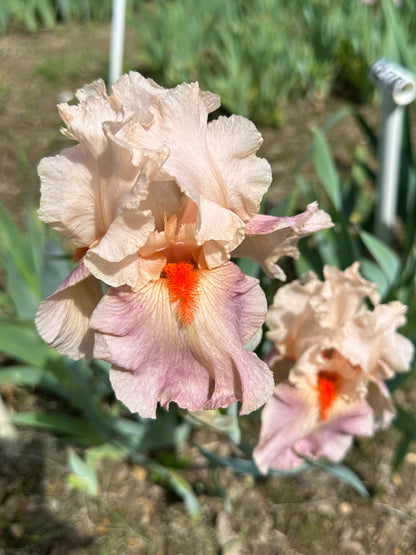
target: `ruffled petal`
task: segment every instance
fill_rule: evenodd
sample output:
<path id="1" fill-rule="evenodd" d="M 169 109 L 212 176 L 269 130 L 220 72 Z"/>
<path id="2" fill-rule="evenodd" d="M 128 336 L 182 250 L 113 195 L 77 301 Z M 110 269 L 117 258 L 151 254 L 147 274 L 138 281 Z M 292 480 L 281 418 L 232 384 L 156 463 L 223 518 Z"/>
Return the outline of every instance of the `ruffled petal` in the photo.
<path id="1" fill-rule="evenodd" d="M 364 302 L 367 297 L 373 305 L 377 305 L 380 301 L 380 296 L 377 289 L 377 285 L 364 279 L 359 272 L 359 262 L 355 262 L 343 271 L 335 267 L 325 266 L 323 270 L 325 280 L 322 285 L 321 295 L 325 300 L 326 307 L 325 311 L 326 313 L 322 319 L 322 325 L 330 327 L 341 326 L 362 311 L 365 306 Z M 315 304 L 320 305 L 319 298 Z"/>
<path id="2" fill-rule="evenodd" d="M 372 411 L 365 401 L 348 404 L 344 403 L 333 417 L 325 421 L 319 420 L 319 408 L 316 402 L 316 395 L 312 390 L 294 387 L 286 383 L 276 386 L 273 397 L 266 403 L 262 413 L 262 423 L 259 442 L 253 452 L 253 458 L 261 473 L 267 473 L 269 469 L 289 469 L 301 466 L 304 461 L 302 456 L 313 459 L 323 456 L 333 461 L 338 461 L 342 459 L 351 444 L 353 435 L 371 435 L 373 429 L 372 422 Z"/>
<path id="3" fill-rule="evenodd" d="M 266 324 L 269 329 L 267 336 L 279 350 L 280 354 L 292 359 L 297 359 L 311 344 L 315 344 L 318 337 L 321 333 L 319 322 L 316 322 L 310 304 L 311 296 L 319 295 L 322 289 L 322 283 L 313 272 L 309 272 L 300 279 L 280 287 L 275 295 L 266 317 Z"/>
<path id="4" fill-rule="evenodd" d="M 38 167 L 38 171 L 41 181 L 41 198 L 38 213 L 40 219 L 67 237 L 78 247 L 90 246 L 97 238 L 97 228 L 103 227 L 97 224 L 96 196 L 93 185 L 94 177 L 94 166 L 95 162 L 87 148 L 79 146 L 63 150 L 59 155 L 42 159 Z"/>
<path id="5" fill-rule="evenodd" d="M 211 201 L 201 197 L 198 204 L 199 209 L 195 236 L 198 243 L 202 245 L 202 253 L 198 264 L 211 268 L 218 266 L 229 259 L 229 253 L 239 245 L 244 238 L 244 222 L 236 215 L 232 212 L 218 205 Z"/>
<path id="6" fill-rule="evenodd" d="M 389 379 L 394 376 L 395 372 L 401 372 L 408 371 L 414 352 L 413 342 L 395 331 L 405 323 L 406 306 L 397 301 L 383 305 L 377 305 L 372 312 L 367 311 L 346 323 L 343 330 L 342 339 L 342 352 L 354 364 L 360 365 L 367 375 L 375 380 L 380 379 Z"/>
<path id="7" fill-rule="evenodd" d="M 111 286 L 118 286 L 124 284 L 135 286 L 137 279 L 137 265 L 136 268 L 136 275 L 132 275 L 133 280 L 126 281 L 125 267 L 137 260 L 137 252 L 146 242 L 150 234 L 154 231 L 155 223 L 151 210 L 143 210 L 141 205 L 148 195 L 148 191 L 151 179 L 165 161 L 168 154 L 165 148 L 145 160 L 137 181 L 130 191 L 123 196 L 118 205 L 117 213 L 109 228 L 98 244 L 98 245 L 88 250 L 85 259 L 85 264 L 95 276 Z M 116 272 L 119 266 L 121 272 Z"/>
<path id="8" fill-rule="evenodd" d="M 385 429 L 390 425 L 396 414 L 396 411 L 392 401 L 390 393 L 388 388 L 383 381 L 377 380 L 368 384 L 368 390 L 366 400 L 373 410 L 374 418 L 374 423 L 375 429 Z"/>
<path id="9" fill-rule="evenodd" d="M 271 168 L 267 160 L 258 158 L 255 154 L 263 142 L 262 136 L 251 121 L 243 117 L 234 115 L 228 118 L 223 116 L 209 123 L 207 127 L 207 145 L 210 156 L 217 168 L 217 180 L 220 182 L 224 198 L 224 207 L 238 215 L 244 221 L 251 219 L 258 213 L 261 200 L 270 185 L 272 179 Z"/>
<path id="10" fill-rule="evenodd" d="M 256 279 L 246 277 L 234 264 L 229 262 L 214 270 L 198 270 L 198 288 L 192 321 L 185 325 L 178 320 L 177 306 L 170 297 L 166 278 L 151 282 L 135 293 L 126 288 L 110 289 L 93 314 L 91 326 L 97 330 L 96 357 L 105 359 L 113 364 L 110 376 L 117 397 L 133 412 L 139 412 L 142 417 L 155 417 L 157 403 L 167 407 L 171 401 L 188 410 L 213 409 L 227 406 L 238 400 L 242 401 L 241 414 L 251 412 L 263 404 L 272 394 L 274 384 L 270 370 L 256 355 L 244 349 L 243 345 L 248 342 L 262 325 L 266 308 L 265 299 Z"/>
<path id="11" fill-rule="evenodd" d="M 299 251 L 296 244 L 300 239 L 313 233 L 333 226 L 330 216 L 324 211 L 318 209 L 318 202 L 308 204 L 306 211 L 293 217 L 276 217 L 264 215 L 257 215 L 246 223 L 246 236 L 244 240 L 231 255 L 233 256 L 250 258 L 258 262 L 268 276 L 285 281 L 286 277 L 281 268 L 276 264 L 277 260 L 283 256 L 289 256 L 295 258 L 299 258 Z"/>
<path id="12" fill-rule="evenodd" d="M 76 360 L 82 358 L 92 358 L 94 339 L 94 331 L 89 328 L 89 320 L 93 311 L 102 297 L 102 292 L 100 282 L 94 278 L 81 261 L 73 271 L 57 290 L 40 304 L 36 316 L 35 321 L 39 334 L 50 347 L 54 347 L 62 354 Z"/>
<path id="13" fill-rule="evenodd" d="M 137 149 L 157 149 L 164 144 L 171 152 L 159 177 L 174 178 L 180 188 L 198 207 L 196 238 L 199 244 L 212 243 L 205 250 L 205 262 L 210 268 L 229 259 L 229 253 L 244 239 L 244 222 L 258 211 L 259 203 L 271 180 L 271 171 L 267 162 L 256 157 L 255 152 L 261 144 L 261 137 L 251 122 L 242 118 L 220 118 L 219 123 L 213 122 L 207 123 L 208 112 L 220 105 L 214 103 L 215 95 L 202 93 L 197 83 L 180 85 L 166 92 L 165 96 L 154 103 L 150 109 L 154 117 L 148 126 L 141 125 L 139 121 L 133 120 L 119 131 L 125 140 Z"/>
<path id="14" fill-rule="evenodd" d="M 293 448 L 295 452 L 312 459 L 324 457 L 334 462 L 338 462 L 342 460 L 352 443 L 353 436 L 371 436 L 374 430 L 373 421 L 373 413 L 368 404 L 364 401 L 359 401 L 354 403 L 345 404 L 339 412 L 339 413 L 320 425 L 308 435 L 297 442 L 294 443 Z"/>
<path id="15" fill-rule="evenodd" d="M 79 105 L 58 104 L 58 112 L 68 128 L 61 130 L 66 136 L 88 146 L 92 153 L 97 159 L 107 147 L 107 140 L 103 131 L 103 123 L 109 121 L 114 121 L 122 118 L 117 114 L 119 107 L 111 103 L 107 94 L 104 80 L 100 79 L 92 83 L 83 87 L 76 92 L 76 96 L 79 101 Z"/>
<path id="16" fill-rule="evenodd" d="M 358 272 L 359 263 L 355 263 L 344 271 L 328 266 L 324 267 L 325 282 L 321 282 L 313 272 L 305 273 L 301 278 L 279 288 L 266 318 L 266 322 L 270 329 L 267 335 L 285 356 L 296 359 L 304 352 L 315 344 L 320 344 L 322 348 L 331 346 L 345 353 L 343 346 L 351 342 L 354 349 L 354 336 L 362 333 L 358 331 L 351 334 L 348 330 L 355 320 L 361 321 L 366 306 L 364 301 L 367 296 L 375 305 L 380 301 L 376 285 L 362 278 Z M 357 350 L 362 353 L 363 345 L 360 339 L 360 344 Z M 358 360 L 350 358 L 353 364 L 359 364 Z M 368 324 L 363 323 L 364 327 Z"/>
<path id="17" fill-rule="evenodd" d="M 317 422 L 319 411 L 312 397 L 303 390 L 299 390 L 283 382 L 275 388 L 273 395 L 262 410 L 261 427 L 259 442 L 253 451 L 253 459 L 260 471 L 266 474 L 270 468 L 279 469 L 287 469 L 299 467 L 304 462 L 291 448 L 294 442 L 302 438 L 312 431 Z"/>

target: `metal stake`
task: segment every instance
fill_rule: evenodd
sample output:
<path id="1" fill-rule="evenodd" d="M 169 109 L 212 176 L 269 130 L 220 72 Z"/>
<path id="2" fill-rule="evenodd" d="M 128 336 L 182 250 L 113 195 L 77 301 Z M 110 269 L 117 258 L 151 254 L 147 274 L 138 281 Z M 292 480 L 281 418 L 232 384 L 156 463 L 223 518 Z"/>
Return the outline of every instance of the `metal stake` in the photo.
<path id="1" fill-rule="evenodd" d="M 126 6 L 126 0 L 113 0 L 112 7 L 111 39 L 110 50 L 109 68 L 108 87 L 111 91 L 112 84 L 121 76 L 122 72 L 123 59 L 124 41 L 125 18 Z"/>
<path id="2" fill-rule="evenodd" d="M 378 150 L 378 164 L 375 224 L 375 233 L 378 238 L 387 243 L 391 242 L 392 228 L 396 214 L 398 190 L 398 182 L 402 137 L 404 106 L 416 99 L 416 78 L 413 74 L 402 67 L 383 58 L 376 62 L 370 67 L 369 74 L 371 79 L 380 89 L 382 93 L 382 109 L 380 135 Z"/>

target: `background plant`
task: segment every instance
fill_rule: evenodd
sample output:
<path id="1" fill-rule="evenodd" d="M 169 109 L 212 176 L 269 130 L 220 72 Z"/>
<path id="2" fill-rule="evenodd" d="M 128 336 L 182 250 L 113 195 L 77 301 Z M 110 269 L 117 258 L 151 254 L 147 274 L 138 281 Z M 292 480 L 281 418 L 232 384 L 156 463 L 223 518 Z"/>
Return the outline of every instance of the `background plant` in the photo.
<path id="1" fill-rule="evenodd" d="M 213 0 L 209 3 L 192 0 L 127 0 L 127 23 L 139 34 L 141 46 L 137 56 L 137 64 L 163 86 L 173 86 L 179 82 L 199 80 L 203 88 L 215 91 L 221 95 L 224 108 L 231 113 L 239 113 L 266 125 L 279 124 L 283 121 L 285 101 L 289 98 L 308 96 L 320 100 L 328 96 L 334 88 L 343 95 L 356 100 L 368 100 L 373 90 L 367 79 L 367 69 L 375 59 L 382 56 L 397 58 L 397 40 L 405 42 L 407 49 L 407 67 L 414 70 L 416 47 L 411 39 L 416 29 L 416 4 L 411 0 L 404 0 L 399 7 L 386 0 L 371 6 L 364 5 L 361 0 L 346 2 L 286 0 Z M 10 28 L 34 30 L 43 27 L 51 28 L 59 23 L 74 20 L 111 20 L 111 0 L 4 0 L 0 6 L 0 31 L 6 32 Z M 397 20 L 395 29 L 390 25 L 392 16 Z"/>

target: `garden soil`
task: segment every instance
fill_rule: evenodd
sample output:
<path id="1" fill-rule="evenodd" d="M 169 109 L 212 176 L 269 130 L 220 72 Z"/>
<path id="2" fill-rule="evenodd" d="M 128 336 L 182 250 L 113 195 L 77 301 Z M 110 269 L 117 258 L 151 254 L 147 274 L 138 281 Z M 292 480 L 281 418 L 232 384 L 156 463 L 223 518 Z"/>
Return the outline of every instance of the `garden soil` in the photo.
<path id="1" fill-rule="evenodd" d="M 257 479 L 225 469 L 212 468 L 195 446 L 200 445 L 223 456 L 240 456 L 230 443 L 213 431 L 200 428 L 180 450 L 176 459 L 187 462 L 177 471 L 192 485 L 201 506 L 201 517 L 190 517 L 182 502 L 147 469 L 124 460 L 102 460 L 99 465 L 99 496 L 91 497 L 75 488 L 69 481 L 66 460 L 70 447 L 46 432 L 18 429 L 19 440 L 11 451 L 4 448 L 0 458 L 0 554 L 72 554 L 237 555 L 267 554 L 416 555 L 416 453 L 410 451 L 397 471 L 390 470 L 401 435 L 393 429 L 381 432 L 371 439 L 357 439 L 345 462 L 364 482 L 371 496 L 363 498 L 350 487 L 324 472 L 312 470 L 296 476 Z M 22 226 L 28 206 L 38 202 L 39 188 L 36 167 L 40 157 L 54 154 L 71 143 L 59 133 L 61 123 L 56 108 L 57 102 L 70 98 L 77 88 L 99 77 L 106 77 L 110 30 L 108 25 L 72 25 L 33 34 L 10 34 L 0 39 L 0 199 Z M 266 141 L 261 153 L 272 163 L 274 179 L 268 198 L 271 204 L 278 202 L 293 187 L 293 170 L 310 142 L 312 127 L 323 123 L 347 101 L 334 98 L 324 102 L 312 98 L 289 104 L 285 110 L 283 127 L 262 130 Z M 329 132 L 329 140 L 339 168 L 348 170 L 357 147 L 368 152 L 368 145 L 353 117 L 345 117 Z M 9 386 L 2 388 L 1 393 L 9 411 L 38 410 L 55 410 L 57 401 L 40 393 Z M 140 68 L 140 40 L 129 31 L 126 38 L 125 68 Z M 412 389 L 416 381 L 411 378 L 406 387 L 395 394 L 395 400 L 412 411 L 416 395 Z M 378 105 L 357 107 L 373 125 L 378 122 Z"/>

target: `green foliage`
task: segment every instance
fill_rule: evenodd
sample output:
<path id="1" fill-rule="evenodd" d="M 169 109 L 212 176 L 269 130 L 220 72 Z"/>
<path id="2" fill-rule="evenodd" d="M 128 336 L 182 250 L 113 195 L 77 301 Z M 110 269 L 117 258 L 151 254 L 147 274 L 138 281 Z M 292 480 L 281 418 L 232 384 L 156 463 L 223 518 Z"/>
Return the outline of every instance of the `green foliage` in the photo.
<path id="1" fill-rule="evenodd" d="M 211 90 L 221 95 L 224 108 L 229 111 L 253 118 L 258 124 L 278 125 L 283 122 L 286 99 L 306 95 L 319 100 L 326 97 L 334 88 L 342 94 L 359 100 L 368 99 L 374 90 L 367 77 L 368 66 L 381 55 L 404 63 L 410 70 L 415 68 L 416 46 L 410 39 L 416 27 L 416 8 L 412 0 L 408 0 L 399 7 L 393 5 L 392 0 L 384 0 L 372 6 L 364 5 L 362 1 L 334 2 L 327 0 L 294 1 L 276 0 L 239 0 L 200 2 L 193 0 L 128 0 L 126 19 L 140 37 L 139 65 L 163 86 L 173 86 L 180 82 L 198 80 L 203 88 Z M 35 31 L 42 27 L 51 28 L 58 23 L 73 20 L 110 20 L 112 0 L 4 0 L 0 5 L 0 33 L 13 28 Z M 41 66 L 37 69 L 50 80 L 56 80 L 65 72 L 71 74 L 74 70 L 74 64 L 62 69 L 58 61 Z"/>
<path id="2" fill-rule="evenodd" d="M 284 116 L 284 107 L 287 99 L 306 95 L 320 99 L 326 97 L 334 87 L 341 92 L 357 99 L 367 99 L 374 89 L 367 77 L 368 66 L 378 57 L 384 56 L 399 60 L 403 45 L 398 51 L 395 40 L 398 26 L 403 33 L 400 37 L 402 45 L 406 44 L 406 59 L 415 59 L 416 48 L 409 42 L 404 41 L 403 34 L 408 35 L 414 24 L 415 7 L 406 2 L 399 8 L 391 8 L 391 0 L 387 0 L 382 6 L 366 6 L 359 0 L 348 2 L 332 2 L 325 0 L 300 1 L 268 0 L 244 2 L 240 0 L 225 2 L 217 0 L 207 3 L 190 0 L 155 0 L 139 4 L 137 16 L 132 18 L 131 22 L 141 39 L 140 61 L 163 86 L 172 86 L 181 81 L 198 80 L 202 87 L 219 93 L 226 110 L 253 118 L 260 124 L 280 124 Z"/>

